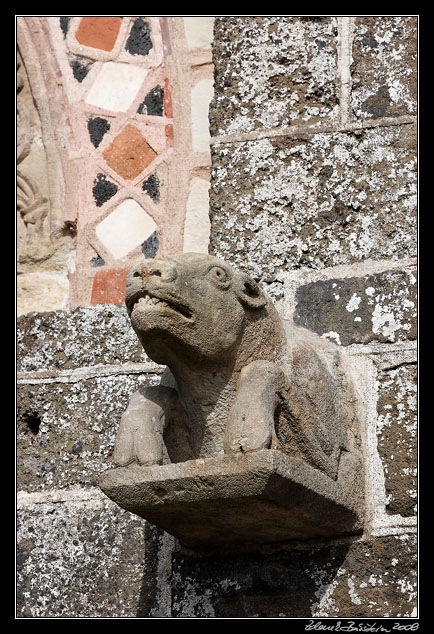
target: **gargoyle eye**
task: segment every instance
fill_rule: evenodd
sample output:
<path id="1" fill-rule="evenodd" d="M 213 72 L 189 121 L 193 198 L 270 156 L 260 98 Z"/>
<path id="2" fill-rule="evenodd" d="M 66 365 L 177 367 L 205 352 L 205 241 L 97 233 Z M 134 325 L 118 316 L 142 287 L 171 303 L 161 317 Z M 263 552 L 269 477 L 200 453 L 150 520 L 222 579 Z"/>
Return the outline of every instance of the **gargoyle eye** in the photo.
<path id="1" fill-rule="evenodd" d="M 228 281 L 228 275 L 226 271 L 221 267 L 216 266 L 211 268 L 208 272 L 207 276 L 213 281 L 219 283 L 223 283 Z"/>

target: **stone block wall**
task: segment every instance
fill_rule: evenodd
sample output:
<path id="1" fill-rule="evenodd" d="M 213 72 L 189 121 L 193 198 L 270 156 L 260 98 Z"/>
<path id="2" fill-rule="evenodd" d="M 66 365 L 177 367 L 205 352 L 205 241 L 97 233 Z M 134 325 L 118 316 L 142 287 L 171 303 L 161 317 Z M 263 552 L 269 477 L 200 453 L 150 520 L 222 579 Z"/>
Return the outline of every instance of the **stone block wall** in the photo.
<path id="1" fill-rule="evenodd" d="M 205 564 L 177 561 L 179 570 L 188 575 L 196 593 L 199 586 L 208 588 L 211 596 L 198 607 L 228 616 L 241 609 L 234 597 L 244 596 L 242 613 L 255 616 L 417 617 L 416 589 L 417 437 L 416 427 L 417 249 L 416 209 L 417 199 L 417 130 L 416 107 L 417 83 L 417 17 L 297 17 L 217 18 L 214 38 L 215 96 L 210 109 L 212 161 L 210 208 L 211 224 L 210 252 L 253 274 L 275 300 L 281 314 L 303 329 L 334 342 L 348 359 L 355 387 L 363 404 L 362 433 L 366 464 L 366 525 L 363 537 L 347 543 L 296 549 L 267 558 L 239 559 L 237 572 L 232 574 L 220 560 L 212 563 L 214 585 L 205 582 Z M 327 565 L 315 563 L 326 552 Z"/>
<path id="2" fill-rule="evenodd" d="M 182 36 L 168 50 L 164 18 L 147 20 L 153 51 L 146 52 L 142 18 L 113 18 L 98 40 L 92 21 L 24 17 L 24 26 L 34 34 L 45 28 L 58 62 L 74 88 L 76 120 L 84 133 L 76 147 L 79 181 L 91 185 L 78 201 L 77 236 L 58 234 L 59 254 L 71 249 L 77 264 L 67 283 L 67 303 L 24 311 L 18 321 L 18 617 L 265 618 L 417 618 L 417 268 L 416 250 L 417 154 L 417 17 L 307 17 L 265 17 L 215 17 L 213 39 L 214 91 L 210 90 L 211 57 L 209 31 L 197 29 L 194 17 L 184 18 Z M 315 336 L 331 340 L 344 356 L 358 398 L 365 469 L 366 519 L 363 534 L 341 539 L 290 543 L 256 552 L 204 557 L 184 551 L 170 535 L 115 506 L 95 486 L 99 472 L 109 467 L 116 431 L 129 395 L 141 384 L 157 384 L 163 369 L 146 358 L 128 324 L 125 309 L 106 289 L 121 293 L 124 268 L 136 257 L 191 249 L 195 242 L 254 276 L 274 300 L 281 315 Z M 95 99 L 108 99 L 104 83 L 100 91 L 97 78 L 120 65 L 133 76 L 148 67 L 145 58 L 159 50 L 162 56 L 126 112 L 109 110 L 113 103 L 92 103 L 76 77 L 91 78 Z M 109 242 L 138 206 L 159 226 L 153 239 L 116 259 L 117 244 Z M 130 180 L 118 158 L 134 137 L 141 159 L 149 154 L 142 139 L 164 160 Z M 195 76 L 187 101 L 174 98 L 177 72 Z M 21 277 L 58 272 L 29 258 Z M 185 202 L 179 223 L 169 219 L 179 182 L 183 184 L 179 198 Z M 157 85 L 172 95 L 172 118 L 162 104 Z M 99 206 L 91 187 L 106 197 L 112 182 L 119 189 Z M 180 18 L 167 19 L 169 34 L 179 33 Z M 162 150 L 147 133 L 159 129 Z M 209 203 L 209 233 L 201 218 Z M 209 108 L 209 129 L 198 114 Z M 56 254 L 44 262 L 66 261 Z M 112 282 L 104 286 L 104 271 Z M 180 144 L 176 155 L 177 124 Z"/>
<path id="3" fill-rule="evenodd" d="M 97 486 L 98 475 L 109 465 L 119 421 L 131 394 L 141 385 L 158 383 L 161 369 L 144 356 L 134 334 L 128 326 L 126 311 L 122 305 L 106 305 L 61 311 L 33 313 L 18 318 L 18 348 L 19 378 L 17 434 L 18 577 L 17 611 L 18 617 L 134 617 L 142 603 L 158 614 L 158 588 L 164 583 L 159 543 L 172 539 L 140 519 L 118 508 L 100 492 Z"/>

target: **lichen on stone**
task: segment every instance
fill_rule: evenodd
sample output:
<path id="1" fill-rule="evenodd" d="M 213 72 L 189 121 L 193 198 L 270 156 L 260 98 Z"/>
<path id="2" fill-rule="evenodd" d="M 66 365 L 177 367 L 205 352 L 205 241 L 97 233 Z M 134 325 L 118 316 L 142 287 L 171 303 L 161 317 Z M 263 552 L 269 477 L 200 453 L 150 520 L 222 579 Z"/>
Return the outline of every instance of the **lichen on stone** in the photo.
<path id="1" fill-rule="evenodd" d="M 413 126 L 367 129 L 360 134 L 350 133 L 317 134 L 307 139 L 289 138 L 264 139 L 236 144 L 230 152 L 219 144 L 213 147 L 213 164 L 210 197 L 211 235 L 210 252 L 258 275 L 267 276 L 290 269 L 318 269 L 372 259 L 394 259 L 416 256 L 416 199 L 417 173 L 415 167 L 415 139 Z M 396 174 L 392 180 L 389 176 L 391 170 Z"/>

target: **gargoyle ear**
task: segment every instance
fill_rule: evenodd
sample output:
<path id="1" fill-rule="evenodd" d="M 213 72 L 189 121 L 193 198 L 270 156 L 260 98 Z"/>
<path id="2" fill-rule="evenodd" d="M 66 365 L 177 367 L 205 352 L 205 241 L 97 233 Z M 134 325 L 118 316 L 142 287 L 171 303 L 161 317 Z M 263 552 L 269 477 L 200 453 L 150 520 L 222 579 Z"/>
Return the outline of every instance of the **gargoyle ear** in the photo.
<path id="1" fill-rule="evenodd" d="M 262 309 L 267 303 L 267 297 L 260 287 L 252 278 L 247 275 L 241 275 L 237 285 L 237 295 L 240 302 L 246 307 L 250 309 Z"/>

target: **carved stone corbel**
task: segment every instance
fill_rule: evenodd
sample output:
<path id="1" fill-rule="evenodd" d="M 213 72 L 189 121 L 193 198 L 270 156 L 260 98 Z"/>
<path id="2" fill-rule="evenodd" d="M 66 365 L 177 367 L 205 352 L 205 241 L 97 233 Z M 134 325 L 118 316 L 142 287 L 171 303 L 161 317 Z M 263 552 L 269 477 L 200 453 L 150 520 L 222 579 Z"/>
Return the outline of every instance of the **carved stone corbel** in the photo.
<path id="1" fill-rule="evenodd" d="M 251 547 L 290 540 L 353 534 L 363 530 L 363 465 L 354 395 L 336 348 L 308 341 L 303 333 L 281 320 L 270 299 L 253 279 L 212 256 L 192 253 L 158 260 L 146 260 L 133 267 L 127 278 L 126 303 L 132 326 L 149 358 L 168 367 L 160 386 L 142 388 L 133 395 L 121 421 L 113 455 L 115 467 L 102 474 L 99 487 L 117 504 L 174 534 L 185 546 L 202 549 Z"/>

